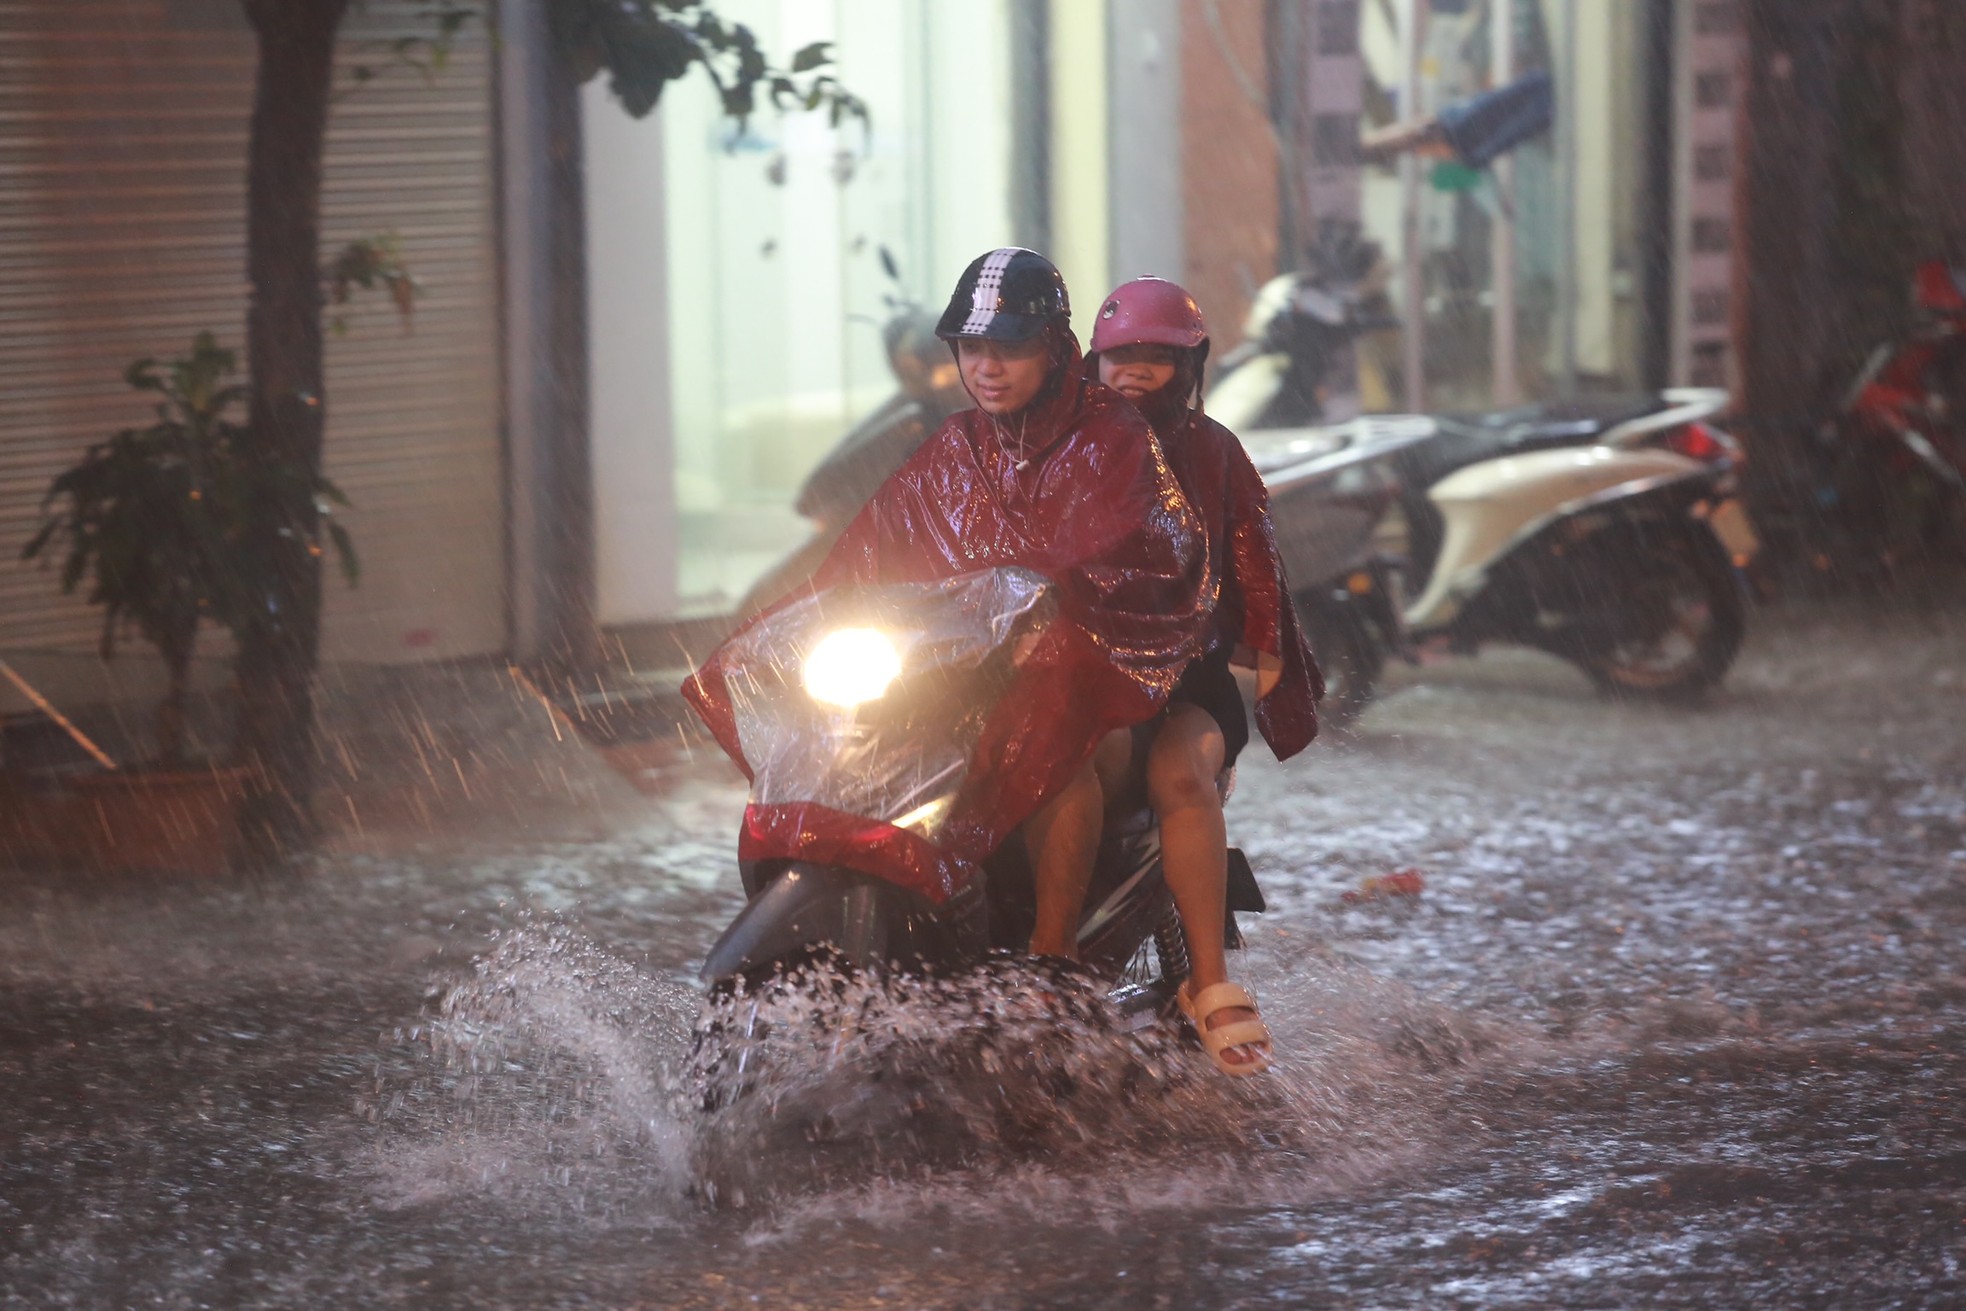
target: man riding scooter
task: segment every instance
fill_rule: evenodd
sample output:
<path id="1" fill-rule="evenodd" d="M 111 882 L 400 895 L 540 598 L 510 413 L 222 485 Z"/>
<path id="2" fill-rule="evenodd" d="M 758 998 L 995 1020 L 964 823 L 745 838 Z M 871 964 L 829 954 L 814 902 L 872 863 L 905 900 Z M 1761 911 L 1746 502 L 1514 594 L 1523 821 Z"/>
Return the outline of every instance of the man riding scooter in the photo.
<path id="1" fill-rule="evenodd" d="M 751 621 L 685 685 L 685 693 L 728 752 L 750 772 L 725 678 L 724 652 L 784 606 L 832 589 L 925 582 L 1010 566 L 1035 571 L 1056 587 L 1058 613 L 1018 652 L 1016 682 L 981 728 L 966 782 L 932 844 L 910 831 L 804 801 L 748 807 L 739 846 L 741 858 L 832 861 L 932 895 L 945 895 L 1020 827 L 1035 868 L 1037 919 L 1029 944 L 1033 953 L 1076 958 L 1076 917 L 1098 846 L 1104 796 L 1126 751 L 1106 751 L 1106 784 L 1093 757 L 1108 736 L 1154 717 L 1200 647 L 1210 608 L 1206 547 L 1196 521 L 1144 420 L 1117 395 L 1088 381 L 1069 323 L 1066 289 L 1055 267 L 1035 252 L 1006 247 L 971 262 L 936 329 L 950 343 L 976 408 L 953 415 L 880 489 L 847 527 L 807 587 Z"/>

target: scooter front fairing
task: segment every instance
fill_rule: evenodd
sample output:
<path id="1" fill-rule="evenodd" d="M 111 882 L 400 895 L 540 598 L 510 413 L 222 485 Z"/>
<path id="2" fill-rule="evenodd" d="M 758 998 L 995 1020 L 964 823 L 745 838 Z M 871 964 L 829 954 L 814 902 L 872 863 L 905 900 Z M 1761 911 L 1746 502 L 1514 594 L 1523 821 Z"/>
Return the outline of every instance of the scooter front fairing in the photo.
<path id="1" fill-rule="evenodd" d="M 1032 571 L 1004 567 L 928 582 L 836 588 L 781 606 L 735 636 L 714 657 L 714 693 L 698 698 L 714 731 L 751 775 L 752 787 L 739 847 L 749 893 L 761 889 L 760 864 L 798 862 L 859 870 L 939 903 L 957 894 L 972 874 L 962 826 L 974 820 L 961 803 L 974 775 L 977 746 L 991 711 L 1016 682 L 1012 646 L 1048 618 L 1051 584 Z"/>
<path id="2" fill-rule="evenodd" d="M 1030 875 L 1014 842 L 997 851 L 1000 817 L 978 811 L 981 777 L 1002 764 L 986 747 L 993 711 L 1013 697 L 1059 695 L 1058 670 L 1019 668 L 1016 657 L 1052 618 L 1051 583 L 1029 570 L 1006 567 L 933 582 L 833 589 L 779 608 L 728 642 L 714 660 L 719 696 L 702 704 L 728 713 L 712 723 L 753 777 L 738 853 L 749 903 L 710 951 L 703 973 L 707 981 L 758 979 L 818 954 L 852 967 L 895 961 L 946 969 L 975 962 L 993 946 L 1019 945 L 1029 934 Z M 1144 811 L 1106 834 L 1080 937 L 1085 960 L 1116 977 L 1143 938 L 1156 934 L 1181 941 L 1160 876 L 1156 827 Z"/>

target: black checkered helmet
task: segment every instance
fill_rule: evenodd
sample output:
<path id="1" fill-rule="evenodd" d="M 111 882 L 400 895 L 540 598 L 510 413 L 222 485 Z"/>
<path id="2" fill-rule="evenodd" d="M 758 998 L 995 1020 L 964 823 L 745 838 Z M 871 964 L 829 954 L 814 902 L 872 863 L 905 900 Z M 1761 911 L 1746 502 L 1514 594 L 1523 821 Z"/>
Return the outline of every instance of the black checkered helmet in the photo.
<path id="1" fill-rule="evenodd" d="M 945 340 L 967 337 L 1019 342 L 1038 334 L 1051 320 L 1070 317 L 1066 286 L 1057 268 L 1046 257 L 1025 248 L 999 248 L 975 259 L 963 273 L 936 328 L 936 335 Z"/>

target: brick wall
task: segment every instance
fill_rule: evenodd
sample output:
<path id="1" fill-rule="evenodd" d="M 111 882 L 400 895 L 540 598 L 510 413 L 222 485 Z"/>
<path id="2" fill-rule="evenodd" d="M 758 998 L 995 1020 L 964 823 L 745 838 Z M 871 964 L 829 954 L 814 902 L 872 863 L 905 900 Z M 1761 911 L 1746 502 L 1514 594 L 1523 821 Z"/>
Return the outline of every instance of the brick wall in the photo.
<path id="1" fill-rule="evenodd" d="M 1204 310 L 1217 355 L 1236 344 L 1253 290 L 1277 272 L 1278 173 L 1274 139 L 1264 107 L 1268 97 L 1266 0 L 1219 0 L 1211 7 L 1198 0 L 1183 0 L 1181 14 L 1183 105 L 1181 146 L 1186 197 L 1186 284 Z M 1210 8 L 1219 18 L 1219 29 L 1211 25 Z"/>

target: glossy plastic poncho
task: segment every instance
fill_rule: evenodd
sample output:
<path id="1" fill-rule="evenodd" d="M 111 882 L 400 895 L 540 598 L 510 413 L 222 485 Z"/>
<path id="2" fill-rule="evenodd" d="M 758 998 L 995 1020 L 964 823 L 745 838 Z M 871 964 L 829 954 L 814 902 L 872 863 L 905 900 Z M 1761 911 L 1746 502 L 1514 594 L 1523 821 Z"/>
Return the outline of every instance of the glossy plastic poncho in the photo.
<path id="1" fill-rule="evenodd" d="M 1023 414 L 998 421 L 976 409 L 954 415 L 887 481 L 845 531 L 807 588 L 757 618 L 716 651 L 683 690 L 718 740 L 754 781 L 740 839 L 740 860 L 802 859 L 859 869 L 941 900 L 957 891 L 998 843 L 1070 779 L 1106 733 L 1156 714 L 1187 663 L 1203 649 L 1213 600 L 1201 528 L 1142 417 L 1112 391 L 1084 381 L 1075 343 L 1044 392 Z M 929 833 L 893 823 L 814 774 L 834 769 L 888 772 L 915 766 L 831 754 L 789 771 L 753 757 L 739 728 L 762 648 L 758 631 L 799 618 L 791 609 L 894 585 L 937 583 L 1010 567 L 1047 579 L 1054 612 L 1019 656 L 1002 693 L 969 710 L 980 715 L 965 753 L 961 790 Z M 922 741 L 919 768 L 932 769 L 945 744 Z"/>
<path id="2" fill-rule="evenodd" d="M 1311 742 L 1318 731 L 1317 706 L 1324 684 L 1298 620 L 1270 519 L 1266 486 L 1233 432 L 1198 411 L 1183 407 L 1165 418 L 1149 408 L 1157 432 L 1164 432 L 1164 454 L 1204 527 L 1218 596 L 1206 649 L 1226 645 L 1238 652 L 1235 662 L 1275 671 L 1274 681 L 1260 677 L 1255 719 L 1258 729 L 1279 760 L 1295 755 Z"/>

